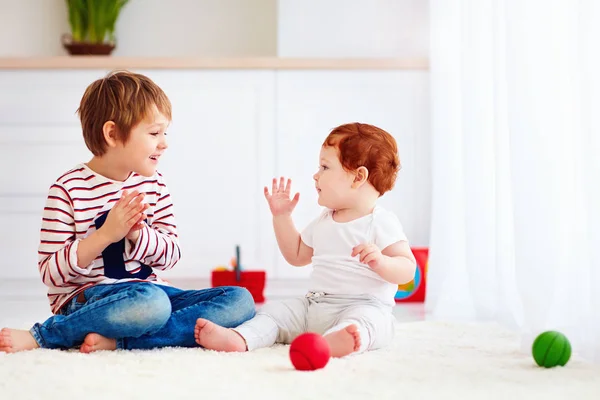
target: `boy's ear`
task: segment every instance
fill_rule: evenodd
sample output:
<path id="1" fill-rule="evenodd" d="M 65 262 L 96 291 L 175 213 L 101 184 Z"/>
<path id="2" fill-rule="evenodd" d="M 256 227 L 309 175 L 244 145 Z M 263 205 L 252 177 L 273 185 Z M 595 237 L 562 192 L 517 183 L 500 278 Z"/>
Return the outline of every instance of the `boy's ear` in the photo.
<path id="1" fill-rule="evenodd" d="M 113 121 L 108 121 L 104 123 L 103 128 L 103 134 L 105 141 L 109 147 L 116 147 L 118 142 L 117 134 L 116 125 Z"/>
<path id="2" fill-rule="evenodd" d="M 363 166 L 361 166 L 356 170 L 354 180 L 352 186 L 353 188 L 357 188 L 361 186 L 368 181 L 368 178 L 369 172 L 367 168 Z"/>

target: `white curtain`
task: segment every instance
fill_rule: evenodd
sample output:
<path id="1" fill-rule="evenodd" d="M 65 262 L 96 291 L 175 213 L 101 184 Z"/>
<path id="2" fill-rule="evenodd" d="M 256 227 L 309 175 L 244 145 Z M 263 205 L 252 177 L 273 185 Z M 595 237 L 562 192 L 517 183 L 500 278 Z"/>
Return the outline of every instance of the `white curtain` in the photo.
<path id="1" fill-rule="evenodd" d="M 600 363 L 600 0 L 430 0 L 431 30 L 432 172 L 432 219 L 426 309 L 434 318 L 479 321 L 496 321 L 522 333 L 522 350 L 528 351 L 535 336 L 545 330 L 560 330 L 570 339 L 574 353 Z"/>

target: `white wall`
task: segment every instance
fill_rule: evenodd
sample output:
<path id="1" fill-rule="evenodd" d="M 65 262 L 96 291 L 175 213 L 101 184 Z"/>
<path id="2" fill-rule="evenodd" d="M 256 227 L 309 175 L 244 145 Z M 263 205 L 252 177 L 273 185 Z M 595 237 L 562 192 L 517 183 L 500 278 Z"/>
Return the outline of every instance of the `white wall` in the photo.
<path id="1" fill-rule="evenodd" d="M 277 14 L 276 0 L 168 0 L 130 0 L 124 9 L 117 23 L 117 47 L 113 54 L 129 56 L 276 56 Z M 61 36 L 69 30 L 65 0 L 0 0 L 0 56 L 46 56 L 67 54 L 60 43 Z"/>
<path id="2" fill-rule="evenodd" d="M 390 57 L 427 58 L 429 46 L 428 0 L 279 0 L 278 9 L 278 55 L 284 57 Z"/>
<path id="3" fill-rule="evenodd" d="M 117 23 L 117 47 L 113 54 L 119 56 L 207 56 L 212 57 L 233 56 L 332 57 L 428 57 L 428 0 L 168 0 L 131 0 L 124 9 Z M 61 35 L 69 32 L 65 0 L 0 0 L 0 56 L 46 56 L 67 54 L 60 42 Z"/>
<path id="4" fill-rule="evenodd" d="M 276 56 L 277 29 L 276 0 L 130 0 L 123 13 L 117 27 L 119 43 L 114 55 L 141 56 L 209 56 L 213 57 L 230 56 Z"/>
<path id="5" fill-rule="evenodd" d="M 47 56 L 67 53 L 63 50 L 60 40 L 62 34 L 68 32 L 68 27 L 65 0 L 21 0 L 17 1 L 7 0 L 0 0 L 0 57 L 11 56 Z"/>

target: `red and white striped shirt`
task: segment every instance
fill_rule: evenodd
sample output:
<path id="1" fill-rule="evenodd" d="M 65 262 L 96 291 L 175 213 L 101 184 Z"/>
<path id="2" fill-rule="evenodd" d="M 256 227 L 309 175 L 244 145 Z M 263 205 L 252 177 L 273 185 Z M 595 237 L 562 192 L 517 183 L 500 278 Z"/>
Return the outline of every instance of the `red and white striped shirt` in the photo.
<path id="1" fill-rule="evenodd" d="M 147 220 L 135 245 L 124 239 L 125 247 L 123 258 L 125 274 L 135 274 L 145 265 L 155 270 L 168 270 L 178 262 L 181 256 L 171 198 L 161 173 L 157 172 L 151 177 L 146 177 L 133 173 L 123 182 L 111 180 L 94 172 L 84 164 L 80 164 L 61 176 L 50 188 L 43 214 L 38 253 L 38 266 L 43 282 L 48 288 L 48 296 L 52 312 L 57 313 L 63 305 L 79 293 L 93 285 L 137 280 L 141 280 L 167 284 L 152 272 L 147 278 L 116 279 L 105 276 L 104 260 L 102 253 L 88 265 L 78 265 L 77 251 L 79 242 L 96 230 L 95 220 L 110 210 L 114 204 L 121 196 L 123 190 L 137 190 L 145 195 L 144 201 L 151 206 L 146 210 Z"/>

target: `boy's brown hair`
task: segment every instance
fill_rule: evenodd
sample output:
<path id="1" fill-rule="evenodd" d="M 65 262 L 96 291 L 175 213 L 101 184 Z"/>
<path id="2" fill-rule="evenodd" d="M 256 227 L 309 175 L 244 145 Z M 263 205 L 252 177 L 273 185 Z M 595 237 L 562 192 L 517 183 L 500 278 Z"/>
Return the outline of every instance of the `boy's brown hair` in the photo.
<path id="1" fill-rule="evenodd" d="M 345 170 L 354 172 L 363 165 L 368 171 L 368 180 L 381 195 L 390 190 L 394 187 L 398 172 L 401 167 L 396 142 L 392 135 L 382 129 L 372 125 L 359 123 L 349 123 L 334 128 L 325 140 L 322 146 L 331 146 L 337 149 L 340 162 Z"/>
<path id="2" fill-rule="evenodd" d="M 169 120 L 171 120 L 171 105 L 170 101 L 162 89 L 149 78 L 141 74 L 125 71 L 113 71 L 103 78 L 97 80 L 88 86 L 82 98 L 77 112 L 81 121 L 84 139 L 87 147 L 95 156 L 102 156 L 106 151 L 107 145 L 103 133 L 103 126 L 108 121 L 113 121 L 116 126 L 117 136 L 124 144 L 128 139 L 132 128 L 144 119 L 154 105 Z"/>

